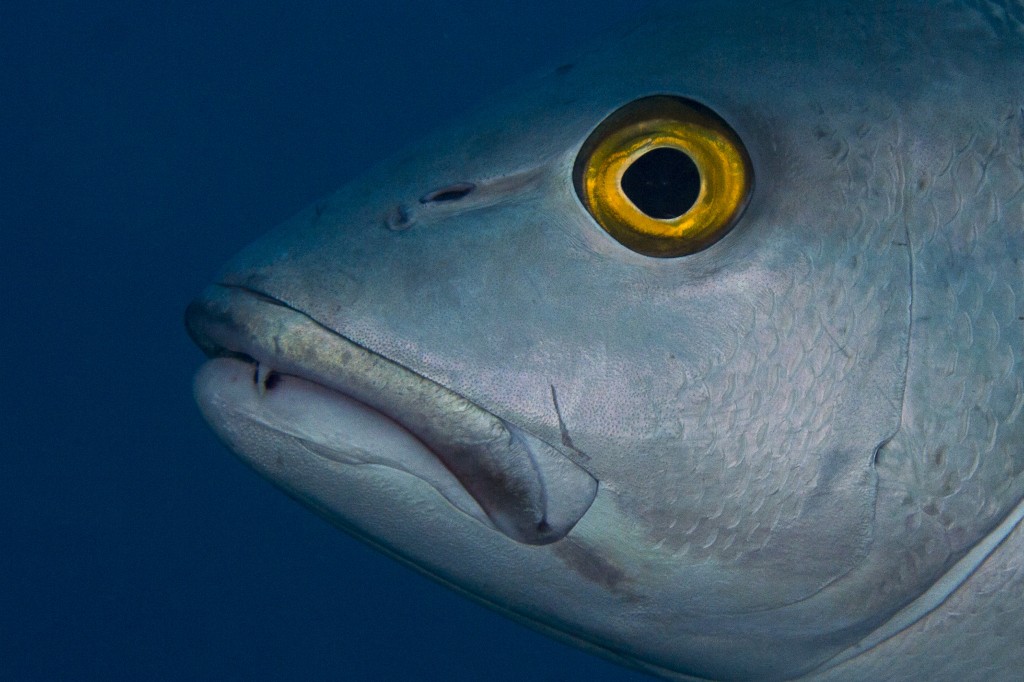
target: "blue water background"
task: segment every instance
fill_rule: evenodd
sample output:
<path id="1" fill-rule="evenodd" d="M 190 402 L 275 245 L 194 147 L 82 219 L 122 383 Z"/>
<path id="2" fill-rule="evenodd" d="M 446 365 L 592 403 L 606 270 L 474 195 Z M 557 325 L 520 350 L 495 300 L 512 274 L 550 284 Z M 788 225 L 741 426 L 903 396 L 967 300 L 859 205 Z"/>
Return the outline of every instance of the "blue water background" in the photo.
<path id="1" fill-rule="evenodd" d="M 232 457 L 203 424 L 190 396 L 190 379 L 202 358 L 182 330 L 183 308 L 236 249 L 379 159 L 466 109 L 481 98 L 541 67 L 559 64 L 635 13 L 634 0 L 475 2 L 408 1 L 348 2 L 63 3 L 6 1 L 0 7 L 0 358 L 0 680 L 637 680 L 645 678 L 542 637 L 451 593 L 342 534 L 279 492 Z"/>

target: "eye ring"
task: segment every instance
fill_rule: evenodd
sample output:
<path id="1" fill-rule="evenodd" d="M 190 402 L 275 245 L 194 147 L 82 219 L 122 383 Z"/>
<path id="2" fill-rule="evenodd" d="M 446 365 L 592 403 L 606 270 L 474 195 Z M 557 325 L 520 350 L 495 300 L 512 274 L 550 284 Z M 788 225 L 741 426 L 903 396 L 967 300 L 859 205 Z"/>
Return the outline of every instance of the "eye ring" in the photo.
<path id="1" fill-rule="evenodd" d="M 573 174 L 574 185 L 581 202 L 602 228 L 623 245 L 641 254 L 657 257 L 678 257 L 698 252 L 718 241 L 735 225 L 750 196 L 754 176 L 747 152 L 736 133 L 713 111 L 695 102 L 674 96 L 658 95 L 635 100 L 609 115 L 585 141 L 576 159 Z M 640 181 L 628 178 L 629 174 L 640 176 Z"/>

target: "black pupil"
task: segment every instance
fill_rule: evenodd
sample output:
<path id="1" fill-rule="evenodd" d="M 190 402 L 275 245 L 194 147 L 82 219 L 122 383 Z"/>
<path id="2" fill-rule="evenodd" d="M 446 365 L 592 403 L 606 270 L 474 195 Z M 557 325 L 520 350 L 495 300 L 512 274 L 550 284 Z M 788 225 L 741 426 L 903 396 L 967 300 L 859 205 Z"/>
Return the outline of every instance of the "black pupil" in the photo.
<path id="1" fill-rule="evenodd" d="M 625 171 L 621 180 L 622 189 L 633 204 L 649 217 L 657 219 L 674 219 L 688 212 L 697 200 L 701 186 L 700 174 L 696 165 L 686 153 L 673 148 L 657 148 L 636 159 Z"/>

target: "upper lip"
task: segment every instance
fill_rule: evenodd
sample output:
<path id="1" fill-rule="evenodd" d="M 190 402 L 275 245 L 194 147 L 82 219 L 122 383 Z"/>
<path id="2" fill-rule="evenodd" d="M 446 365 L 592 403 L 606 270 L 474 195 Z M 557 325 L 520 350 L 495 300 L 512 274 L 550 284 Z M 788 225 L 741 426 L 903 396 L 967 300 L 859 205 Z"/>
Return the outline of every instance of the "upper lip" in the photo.
<path id="1" fill-rule="evenodd" d="M 403 425 L 441 460 L 475 499 L 498 529 L 521 543 L 542 544 L 558 540 L 566 534 L 589 507 L 596 492 L 596 479 L 549 445 L 487 411 L 462 396 L 342 336 L 279 299 L 243 286 L 218 284 L 208 287 L 186 310 L 186 327 L 197 345 L 210 357 L 231 356 L 249 359 L 274 372 L 293 375 L 335 389 L 379 411 Z M 261 380 L 270 374 L 264 368 Z"/>

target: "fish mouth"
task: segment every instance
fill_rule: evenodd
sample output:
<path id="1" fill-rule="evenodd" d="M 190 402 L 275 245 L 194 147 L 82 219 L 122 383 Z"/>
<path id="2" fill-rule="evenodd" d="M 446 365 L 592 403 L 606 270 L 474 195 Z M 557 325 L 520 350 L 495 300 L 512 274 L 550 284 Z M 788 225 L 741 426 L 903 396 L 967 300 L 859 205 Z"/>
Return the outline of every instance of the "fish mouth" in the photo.
<path id="1" fill-rule="evenodd" d="M 209 286 L 186 310 L 186 326 L 192 339 L 210 358 L 196 375 L 196 397 L 209 423 L 236 451 L 240 450 L 218 425 L 226 412 L 293 437 L 311 454 L 350 464 L 378 464 L 402 470 L 427 482 L 459 509 L 519 543 L 538 545 L 561 540 L 587 511 L 597 494 L 597 480 L 556 448 L 449 389 L 349 339 L 279 299 L 244 286 L 217 284 Z"/>

